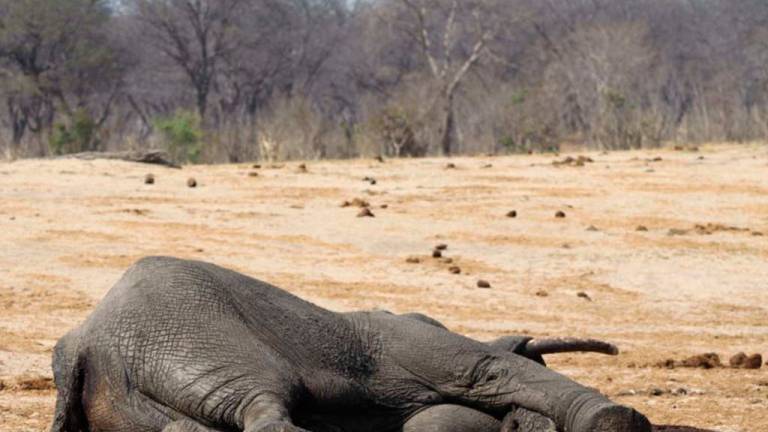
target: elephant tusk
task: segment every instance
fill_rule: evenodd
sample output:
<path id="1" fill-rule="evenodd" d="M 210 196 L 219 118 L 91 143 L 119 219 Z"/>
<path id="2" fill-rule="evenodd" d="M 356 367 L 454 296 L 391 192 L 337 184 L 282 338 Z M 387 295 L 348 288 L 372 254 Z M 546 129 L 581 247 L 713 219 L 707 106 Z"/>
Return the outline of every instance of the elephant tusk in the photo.
<path id="1" fill-rule="evenodd" d="M 592 339 L 568 338 L 535 338 L 527 343 L 525 349 L 526 353 L 542 355 L 549 354 L 573 352 L 592 352 L 610 355 L 618 355 L 619 349 L 614 345 L 603 341 Z"/>

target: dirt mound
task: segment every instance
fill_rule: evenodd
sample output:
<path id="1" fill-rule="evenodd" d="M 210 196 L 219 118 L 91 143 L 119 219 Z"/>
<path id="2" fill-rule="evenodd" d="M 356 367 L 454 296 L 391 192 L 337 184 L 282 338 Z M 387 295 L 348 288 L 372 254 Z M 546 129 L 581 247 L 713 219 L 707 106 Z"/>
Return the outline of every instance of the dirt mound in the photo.
<path id="1" fill-rule="evenodd" d="M 5 379 L 0 379 L 0 391 L 46 391 L 56 389 L 52 377 L 48 377 L 36 375 L 29 375 L 25 374 L 16 377 Z"/>

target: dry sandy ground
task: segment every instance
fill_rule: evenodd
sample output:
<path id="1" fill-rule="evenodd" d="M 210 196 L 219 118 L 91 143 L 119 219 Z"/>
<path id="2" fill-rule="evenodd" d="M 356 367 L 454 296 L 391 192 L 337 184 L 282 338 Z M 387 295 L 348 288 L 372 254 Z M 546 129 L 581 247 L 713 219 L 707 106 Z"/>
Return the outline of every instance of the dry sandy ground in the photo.
<path id="1" fill-rule="evenodd" d="M 51 419 L 55 396 L 50 380 L 49 358 L 56 339 L 83 319 L 127 267 L 143 255 L 164 254 L 213 261 L 276 284 L 326 307 L 338 310 L 384 308 L 398 312 L 417 310 L 433 315 L 457 331 L 483 340 L 506 334 L 591 336 L 615 341 L 623 351 L 620 356 L 566 355 L 550 359 L 554 368 L 648 414 L 655 423 L 682 425 L 717 431 L 768 431 L 768 365 L 759 370 L 661 368 L 654 364 L 714 350 L 726 360 L 737 351 L 768 353 L 768 147 L 756 145 L 739 147 L 707 147 L 696 153 L 673 150 L 590 154 L 595 161 L 583 167 L 552 166 L 553 156 L 454 158 L 455 169 L 446 169 L 446 159 L 325 162 L 309 162 L 306 174 L 294 163 L 254 170 L 248 165 L 196 166 L 178 170 L 112 161 L 22 161 L 0 164 L 0 431 L 42 431 Z M 689 229 L 706 222 L 749 229 L 669 236 L 669 229 Z M 357 218 L 358 209 L 339 205 L 356 197 L 369 201 L 376 218 Z M 446 242 L 446 256 L 462 269 L 460 276 L 448 272 L 449 264 L 431 258 L 432 247 Z M 475 287 L 480 277 L 493 284 L 490 290 Z M 147 172 L 157 175 L 155 185 L 143 184 Z M 419 265 L 405 262 L 411 254 L 424 257 Z M 199 181 L 196 189 L 185 186 L 190 175 Z M 376 186 L 361 180 L 364 176 L 376 177 Z M 516 219 L 504 217 L 513 208 L 519 213 Z M 557 210 L 566 212 L 566 218 L 554 218 Z M 585 291 L 593 301 L 576 296 Z"/>

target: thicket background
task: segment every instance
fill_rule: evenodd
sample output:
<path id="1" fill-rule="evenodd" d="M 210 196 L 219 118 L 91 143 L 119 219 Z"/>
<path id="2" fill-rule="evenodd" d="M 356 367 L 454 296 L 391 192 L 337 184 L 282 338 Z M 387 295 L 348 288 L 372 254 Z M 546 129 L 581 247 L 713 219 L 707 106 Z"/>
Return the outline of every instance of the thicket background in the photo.
<path id="1" fill-rule="evenodd" d="M 762 0 L 49 0 L 0 0 L 0 151 L 9 158 L 78 152 L 166 147 L 179 161 L 208 162 L 266 159 L 489 153 L 550 150 L 566 144 L 612 149 L 658 146 L 661 142 L 742 141 L 768 139 L 768 2 Z"/>

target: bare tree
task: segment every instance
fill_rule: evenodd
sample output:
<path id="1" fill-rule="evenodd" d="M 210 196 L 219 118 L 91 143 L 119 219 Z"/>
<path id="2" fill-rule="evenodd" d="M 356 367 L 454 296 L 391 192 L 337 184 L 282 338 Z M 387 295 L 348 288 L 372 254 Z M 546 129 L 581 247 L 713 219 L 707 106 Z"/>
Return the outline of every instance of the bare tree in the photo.
<path id="1" fill-rule="evenodd" d="M 166 0 L 162 1 L 136 0 L 137 12 L 141 22 L 145 24 L 147 40 L 184 72 L 194 90 L 196 109 L 202 120 L 206 118 L 209 96 L 221 64 L 237 47 L 237 29 L 233 24 L 242 5 L 247 2 L 243 0 Z"/>
<path id="2" fill-rule="evenodd" d="M 489 41 L 495 37 L 497 26 L 490 18 L 482 3 L 454 0 L 449 3 L 441 0 L 400 0 L 410 15 L 410 22 L 403 23 L 400 28 L 409 34 L 418 45 L 428 65 L 432 77 L 437 84 L 438 92 L 436 104 L 441 112 L 440 147 L 444 155 L 450 155 L 455 147 L 457 139 L 455 109 L 455 96 L 457 90 L 469 71 L 476 66 L 486 52 Z"/>
<path id="3" fill-rule="evenodd" d="M 533 151 L 554 149 L 564 142 L 611 148 L 661 145 L 664 141 L 747 140 L 768 139 L 768 31 L 768 2 L 756 0 L 495 0 L 0 0 L 0 129 L 7 154 L 45 154 L 50 151 L 139 149 L 154 145 L 157 122 L 192 109 L 205 129 L 204 161 L 239 161 L 260 156 L 259 136 L 281 135 L 280 157 L 344 157 L 385 153 L 395 156 L 466 153 L 480 151 Z"/>

